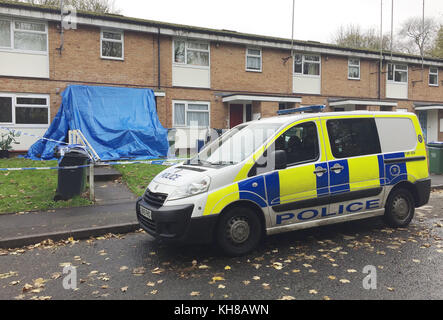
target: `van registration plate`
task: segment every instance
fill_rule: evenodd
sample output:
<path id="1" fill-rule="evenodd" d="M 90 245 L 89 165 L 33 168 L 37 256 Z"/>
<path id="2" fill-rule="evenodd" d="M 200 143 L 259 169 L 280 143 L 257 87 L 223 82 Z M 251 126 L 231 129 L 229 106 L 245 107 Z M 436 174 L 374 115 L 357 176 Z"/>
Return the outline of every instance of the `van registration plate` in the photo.
<path id="1" fill-rule="evenodd" d="M 152 211 L 142 206 L 140 206 L 140 214 L 144 217 L 150 220 L 152 220 Z"/>

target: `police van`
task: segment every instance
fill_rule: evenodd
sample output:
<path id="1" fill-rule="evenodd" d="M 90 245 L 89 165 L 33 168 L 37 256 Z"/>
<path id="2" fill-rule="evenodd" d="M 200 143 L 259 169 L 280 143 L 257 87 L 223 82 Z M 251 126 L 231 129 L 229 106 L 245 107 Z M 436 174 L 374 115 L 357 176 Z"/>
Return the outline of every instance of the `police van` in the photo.
<path id="1" fill-rule="evenodd" d="M 338 113 L 311 113 L 281 116 L 244 123 L 232 129 L 207 146 L 193 159 L 167 169 L 153 179 L 142 198 L 137 201 L 137 216 L 142 228 L 155 238 L 174 241 L 208 243 L 214 241 L 229 255 L 243 255 L 254 249 L 264 236 L 268 235 L 378 216 L 382 216 L 390 227 L 407 227 L 414 216 L 415 208 L 428 204 L 431 186 L 425 143 L 422 131 L 416 115 L 411 113 L 375 112 Z"/>

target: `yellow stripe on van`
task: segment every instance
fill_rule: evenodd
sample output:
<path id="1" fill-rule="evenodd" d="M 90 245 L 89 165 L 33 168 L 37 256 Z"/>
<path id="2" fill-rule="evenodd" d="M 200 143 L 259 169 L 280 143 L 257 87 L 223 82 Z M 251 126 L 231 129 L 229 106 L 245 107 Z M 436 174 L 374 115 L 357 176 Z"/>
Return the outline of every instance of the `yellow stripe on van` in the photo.
<path id="1" fill-rule="evenodd" d="M 209 194 L 208 197 L 203 215 L 219 214 L 226 206 L 235 201 L 239 200 L 239 191 L 238 184 L 234 184 L 216 191 Z"/>
<path id="2" fill-rule="evenodd" d="M 263 145 L 253 156 L 249 158 L 239 172 L 233 182 L 237 182 L 245 179 L 248 178 L 248 174 L 250 170 L 251 170 L 255 163 L 263 154 L 265 149 Z"/>
<path id="3" fill-rule="evenodd" d="M 280 203 L 282 204 L 299 200 L 309 199 L 317 197 L 317 187 L 316 183 L 317 179 L 314 173 L 315 169 L 315 164 L 308 165 L 279 171 L 280 191 Z"/>
<path id="4" fill-rule="evenodd" d="M 353 158 L 348 159 L 349 171 L 350 191 L 355 191 L 365 189 L 375 188 L 380 187 L 380 174 L 379 169 L 378 156 L 374 155 L 375 156 L 368 156 Z"/>

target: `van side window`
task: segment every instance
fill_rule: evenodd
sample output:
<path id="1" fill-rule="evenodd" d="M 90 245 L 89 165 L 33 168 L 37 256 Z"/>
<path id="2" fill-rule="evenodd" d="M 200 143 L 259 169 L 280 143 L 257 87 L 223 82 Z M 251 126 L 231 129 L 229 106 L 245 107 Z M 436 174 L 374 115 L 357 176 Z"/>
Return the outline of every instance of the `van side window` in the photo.
<path id="1" fill-rule="evenodd" d="M 293 127 L 288 130 L 279 137 L 275 142 L 275 150 L 286 150 L 288 167 L 301 163 L 317 161 L 319 157 L 319 144 L 317 128 L 314 122 L 308 122 Z"/>
<path id="2" fill-rule="evenodd" d="M 347 119 L 327 120 L 327 127 L 333 156 L 337 159 L 382 153 L 381 152 L 379 137 L 375 121 L 374 119 L 366 118 L 359 119 Z"/>
<path id="3" fill-rule="evenodd" d="M 314 162 L 318 160 L 320 156 L 319 141 L 317 127 L 314 122 L 308 122 L 292 127 L 285 132 L 265 151 L 263 155 L 255 164 L 251 169 L 248 175 L 250 177 L 266 173 L 275 170 L 272 166 L 272 161 L 268 161 L 267 157 L 274 151 L 281 150 L 286 151 L 287 157 L 287 166 L 289 167 L 305 163 Z"/>

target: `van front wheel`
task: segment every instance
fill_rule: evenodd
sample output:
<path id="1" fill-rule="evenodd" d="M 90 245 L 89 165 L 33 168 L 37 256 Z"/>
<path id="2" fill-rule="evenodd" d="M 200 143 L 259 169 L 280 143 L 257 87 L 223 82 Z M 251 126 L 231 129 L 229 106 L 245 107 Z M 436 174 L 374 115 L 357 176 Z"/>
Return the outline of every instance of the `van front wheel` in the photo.
<path id="1" fill-rule="evenodd" d="M 262 236 L 262 224 L 260 219 L 254 211 L 249 208 L 243 207 L 237 207 L 231 209 L 221 216 L 217 228 L 217 242 L 221 249 L 227 254 L 231 256 L 239 256 L 247 254 L 257 247 L 261 240 Z"/>
<path id="2" fill-rule="evenodd" d="M 413 218 L 415 213 L 415 204 L 414 199 L 410 191 L 403 189 L 395 189 L 390 195 L 387 201 L 385 214 L 384 219 L 387 224 L 392 227 L 405 227 L 409 225 Z"/>

